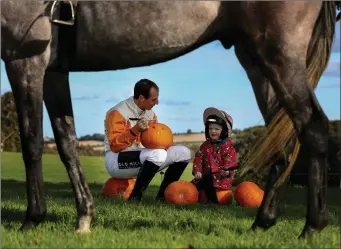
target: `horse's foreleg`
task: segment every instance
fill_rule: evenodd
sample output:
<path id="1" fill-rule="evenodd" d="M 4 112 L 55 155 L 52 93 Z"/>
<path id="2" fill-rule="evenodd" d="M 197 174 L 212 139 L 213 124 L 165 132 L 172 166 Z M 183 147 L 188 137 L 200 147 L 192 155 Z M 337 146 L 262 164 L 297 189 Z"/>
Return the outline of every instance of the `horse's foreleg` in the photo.
<path id="1" fill-rule="evenodd" d="M 263 67 L 263 71 L 271 80 L 271 84 L 281 105 L 285 108 L 286 112 L 292 120 L 297 134 L 303 149 L 306 150 L 309 156 L 308 177 L 308 202 L 306 222 L 301 237 L 314 230 L 322 230 L 327 224 L 327 186 L 326 182 L 327 176 L 327 154 L 328 132 L 328 119 L 321 108 L 317 100 L 313 90 L 307 83 L 307 73 L 306 62 L 304 58 L 306 49 L 305 45 L 296 44 L 289 49 L 288 48 L 289 41 L 278 41 L 277 43 L 268 41 L 257 45 L 265 50 L 259 49 L 259 60 Z M 265 44 L 271 44 L 271 47 L 263 46 Z M 295 47 L 298 51 L 292 51 Z M 267 51 L 277 51 L 271 53 Z M 287 48 L 285 51 L 282 47 Z M 286 46 L 282 45 L 286 43 Z"/>
<path id="2" fill-rule="evenodd" d="M 44 81 L 44 99 L 50 118 L 55 138 L 56 143 L 61 159 L 65 166 L 75 195 L 78 218 L 76 226 L 76 232 L 85 233 L 90 231 L 90 226 L 93 215 L 93 198 L 82 171 L 77 150 L 78 143 L 75 130 L 74 121 L 71 98 L 70 94 L 68 74 L 52 72 L 47 72 Z"/>
<path id="3" fill-rule="evenodd" d="M 265 125 L 269 125 L 273 117 L 280 108 L 280 106 L 268 79 L 261 73 L 260 69 L 251 56 L 252 51 L 248 52 L 247 47 L 243 47 L 242 45 L 235 45 L 235 52 L 238 59 L 245 70 L 252 85 L 259 109 L 265 121 Z M 255 221 L 252 226 L 253 231 L 254 230 L 259 227 L 265 230 L 275 225 L 278 215 L 279 189 L 273 189 L 275 183 L 279 177 L 284 171 L 286 167 L 286 161 L 283 157 L 279 157 L 274 163 L 270 170 L 267 183 L 265 187 L 263 200 L 257 214 Z"/>
<path id="4" fill-rule="evenodd" d="M 16 105 L 20 133 L 22 154 L 26 170 L 27 206 L 26 217 L 24 222 L 20 229 L 21 231 L 31 229 L 44 220 L 47 210 L 46 206 L 42 168 L 43 136 L 42 129 L 43 81 L 45 66 L 42 59 L 37 56 L 26 59 L 16 60 L 5 63 L 7 73 L 14 97 Z"/>

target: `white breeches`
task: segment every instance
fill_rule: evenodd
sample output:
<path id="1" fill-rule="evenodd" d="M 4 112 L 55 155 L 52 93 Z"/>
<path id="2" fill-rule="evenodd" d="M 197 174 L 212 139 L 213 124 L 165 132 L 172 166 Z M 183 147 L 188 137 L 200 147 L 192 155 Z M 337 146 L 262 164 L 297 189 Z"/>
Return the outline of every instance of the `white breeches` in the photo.
<path id="1" fill-rule="evenodd" d="M 189 162 L 191 158 L 191 152 L 187 147 L 183 146 L 170 146 L 167 150 L 161 149 L 151 149 L 143 148 L 133 151 L 140 151 L 140 154 L 136 153 L 141 164 L 142 164 L 147 160 L 159 166 L 159 172 L 166 168 L 173 163 L 185 161 Z M 106 168 L 110 176 L 116 178 L 129 178 L 136 177 L 139 171 L 140 167 L 136 167 L 133 162 L 131 163 L 124 163 L 119 165 L 118 159 L 119 153 L 114 153 L 111 151 L 106 152 L 105 164 Z M 120 152 L 125 154 L 125 152 Z"/>

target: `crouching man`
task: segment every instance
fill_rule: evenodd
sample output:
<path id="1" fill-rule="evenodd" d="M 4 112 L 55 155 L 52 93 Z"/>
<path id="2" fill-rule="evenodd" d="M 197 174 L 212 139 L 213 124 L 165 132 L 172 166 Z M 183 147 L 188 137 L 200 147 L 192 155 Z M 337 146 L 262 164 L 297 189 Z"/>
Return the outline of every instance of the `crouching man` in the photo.
<path id="1" fill-rule="evenodd" d="M 153 82 L 147 79 L 142 79 L 135 84 L 133 96 L 119 103 L 107 112 L 105 120 L 105 153 L 106 151 L 105 164 L 106 168 L 110 176 L 116 178 L 136 178 L 135 186 L 128 200 L 135 200 L 140 201 L 143 193 L 157 172 L 167 168 L 162 182 L 155 200 L 164 201 L 164 192 L 168 185 L 173 182 L 179 180 L 191 158 L 190 150 L 184 146 L 172 146 L 166 150 L 162 149 L 148 149 L 143 147 L 140 141 L 140 133 L 148 129 L 148 122 L 157 122 L 156 114 L 151 109 L 158 104 L 159 90 L 158 86 Z"/>

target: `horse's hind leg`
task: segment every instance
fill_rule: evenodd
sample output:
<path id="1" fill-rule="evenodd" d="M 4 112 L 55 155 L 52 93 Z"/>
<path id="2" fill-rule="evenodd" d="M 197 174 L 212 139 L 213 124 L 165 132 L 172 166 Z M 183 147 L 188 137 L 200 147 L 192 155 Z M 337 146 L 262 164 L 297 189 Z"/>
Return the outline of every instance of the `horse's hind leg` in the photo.
<path id="1" fill-rule="evenodd" d="M 263 71 L 268 77 L 280 103 L 285 109 L 292 121 L 303 149 L 306 150 L 309 156 L 308 177 L 308 201 L 306 223 L 301 236 L 304 236 L 314 230 L 322 230 L 327 224 L 328 213 L 327 212 L 327 187 L 326 183 L 327 171 L 327 159 L 328 127 L 329 123 L 328 119 L 321 108 L 317 100 L 313 90 L 307 83 L 306 53 L 309 40 L 309 35 L 300 33 L 298 28 L 292 37 L 288 36 L 279 37 L 269 36 L 266 41 L 257 42 L 258 59 Z M 284 23 L 282 27 L 286 27 Z M 286 30 L 281 31 L 286 33 Z"/>
<path id="2" fill-rule="evenodd" d="M 17 111 L 21 142 L 22 154 L 25 166 L 26 174 L 27 202 L 28 202 L 25 221 L 20 229 L 21 231 L 31 229 L 44 220 L 47 210 L 46 206 L 42 168 L 43 136 L 42 129 L 43 85 L 43 79 L 45 71 L 47 58 L 43 55 L 19 60 L 15 60 L 5 63 L 7 73 L 14 97 Z"/>
<path id="3" fill-rule="evenodd" d="M 69 83 L 68 74 L 55 72 L 46 72 L 44 83 L 44 101 L 51 121 L 56 143 L 61 159 L 67 170 L 76 200 L 78 219 L 76 226 L 76 232 L 85 233 L 90 231 L 90 226 L 93 215 L 93 198 L 82 171 L 77 150 L 77 146 L 78 142 L 76 136 L 71 99 L 69 87 Z"/>
<path id="4" fill-rule="evenodd" d="M 259 108 L 265 121 L 265 125 L 269 125 L 272 119 L 280 107 L 269 81 L 261 72 L 258 66 L 252 58 L 252 52 L 248 51 L 248 47 L 237 44 L 235 47 L 235 53 L 239 61 L 245 70 L 253 88 L 257 102 Z M 258 227 L 262 228 L 265 230 L 275 225 L 278 215 L 279 192 L 280 189 L 273 190 L 273 187 L 276 181 L 286 168 L 286 160 L 281 155 L 274 163 L 270 170 L 267 182 L 264 191 L 264 195 L 262 203 L 257 213 L 256 219 L 252 226 L 253 231 Z"/>

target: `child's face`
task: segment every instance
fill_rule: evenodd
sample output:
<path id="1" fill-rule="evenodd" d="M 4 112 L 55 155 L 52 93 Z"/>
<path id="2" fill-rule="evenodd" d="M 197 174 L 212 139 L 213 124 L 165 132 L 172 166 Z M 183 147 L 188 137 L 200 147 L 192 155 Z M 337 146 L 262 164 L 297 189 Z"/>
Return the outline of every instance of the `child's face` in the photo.
<path id="1" fill-rule="evenodd" d="M 221 132 L 222 132 L 222 126 L 217 124 L 209 124 L 209 135 L 211 139 L 211 140 L 215 141 L 219 140 Z"/>

